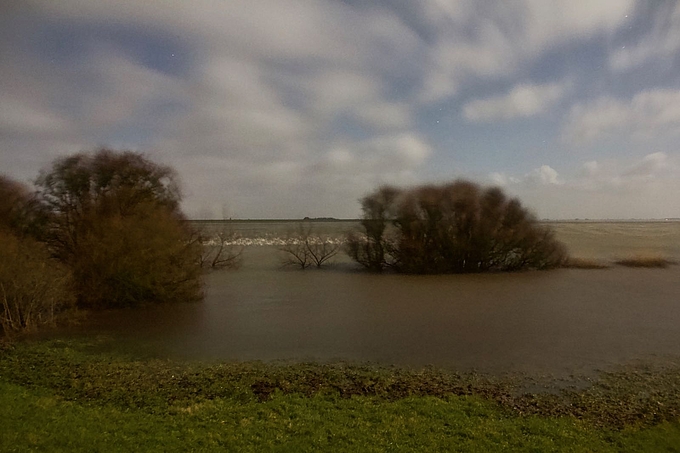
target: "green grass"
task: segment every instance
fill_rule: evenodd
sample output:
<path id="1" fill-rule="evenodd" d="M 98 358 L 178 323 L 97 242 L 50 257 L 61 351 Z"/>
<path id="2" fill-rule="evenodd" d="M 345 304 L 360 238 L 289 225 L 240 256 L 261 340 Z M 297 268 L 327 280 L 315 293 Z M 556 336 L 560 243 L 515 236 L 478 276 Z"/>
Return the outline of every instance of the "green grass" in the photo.
<path id="1" fill-rule="evenodd" d="M 0 451 L 415 451 L 679 451 L 678 370 L 629 370 L 606 376 L 584 389 L 532 394 L 521 393 L 521 382 L 468 374 L 461 375 L 434 370 L 408 370 L 348 365 L 234 363 L 230 364 L 184 363 L 120 354 L 108 340 L 24 343 L 0 351 Z"/>

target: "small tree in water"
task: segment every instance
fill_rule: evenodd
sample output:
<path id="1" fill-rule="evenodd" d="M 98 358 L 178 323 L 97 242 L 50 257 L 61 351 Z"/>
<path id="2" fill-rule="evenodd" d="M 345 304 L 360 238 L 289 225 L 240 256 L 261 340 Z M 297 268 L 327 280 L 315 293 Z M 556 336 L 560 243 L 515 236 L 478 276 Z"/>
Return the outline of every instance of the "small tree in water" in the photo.
<path id="1" fill-rule="evenodd" d="M 43 221 L 39 236 L 47 245 L 52 255 L 72 269 L 79 306 L 106 308 L 137 305 L 141 303 L 196 300 L 202 296 L 200 274 L 200 245 L 191 240 L 191 230 L 179 208 L 180 196 L 175 173 L 171 168 L 156 164 L 136 153 L 102 150 L 95 153 L 82 153 L 56 160 L 50 169 L 42 173 L 36 182 Z"/>
<path id="2" fill-rule="evenodd" d="M 289 234 L 285 241 L 285 243 L 280 249 L 284 256 L 283 265 L 299 266 L 303 270 L 313 265 L 320 268 L 334 258 L 340 250 L 340 244 L 328 236 L 324 235 L 315 234 L 311 225 L 300 223 L 295 234 Z"/>
<path id="3" fill-rule="evenodd" d="M 554 237 L 552 230 L 537 223 L 536 218 L 515 199 L 508 199 L 499 188 L 484 188 L 466 181 L 456 181 L 450 184 L 422 186 L 407 190 L 382 187 L 362 199 L 362 235 L 349 235 L 347 248 L 350 256 L 371 270 L 381 270 L 388 266 L 405 273 L 452 273 L 519 270 L 524 269 L 546 269 L 562 265 L 566 259 L 565 249 Z"/>

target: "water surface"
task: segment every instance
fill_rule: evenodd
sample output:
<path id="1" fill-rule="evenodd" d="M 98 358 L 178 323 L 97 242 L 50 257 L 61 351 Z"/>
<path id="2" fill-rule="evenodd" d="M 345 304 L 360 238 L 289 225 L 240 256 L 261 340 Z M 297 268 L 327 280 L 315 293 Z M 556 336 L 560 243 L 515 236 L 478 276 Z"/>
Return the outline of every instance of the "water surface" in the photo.
<path id="1" fill-rule="evenodd" d="M 663 269 L 633 269 L 618 267 L 601 270 L 562 270 L 505 274 L 430 276 L 375 275 L 359 272 L 346 258 L 327 268 L 302 271 L 282 268 L 276 246 L 246 246 L 243 267 L 237 271 L 215 272 L 206 277 L 206 298 L 203 303 L 98 314 L 80 329 L 88 333 L 106 333 L 124 340 L 143 341 L 165 355 L 198 359 L 243 360 L 350 360 L 414 366 L 432 365 L 460 370 L 517 371 L 563 374 L 586 372 L 636 360 L 680 358 L 680 266 Z M 659 253 L 680 259 L 680 223 L 664 224 L 557 224 L 558 235 L 580 256 L 608 259 L 638 253 Z M 251 236 L 275 238 L 277 228 L 262 229 L 252 226 Z"/>

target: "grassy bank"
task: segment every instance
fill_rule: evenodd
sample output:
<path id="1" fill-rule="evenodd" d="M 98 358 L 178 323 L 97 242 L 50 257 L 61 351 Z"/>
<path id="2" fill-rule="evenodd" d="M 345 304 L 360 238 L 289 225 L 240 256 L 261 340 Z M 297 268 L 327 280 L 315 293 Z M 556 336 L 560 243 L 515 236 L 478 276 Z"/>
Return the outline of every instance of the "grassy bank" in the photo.
<path id="1" fill-rule="evenodd" d="M 432 370 L 410 370 L 341 364 L 277 364 L 245 363 L 227 364 L 183 363 L 121 354 L 106 338 L 87 341 L 48 341 L 18 344 L 0 351 L 0 451 L 83 451 L 262 450 L 407 451 L 417 450 L 482 451 L 674 451 L 680 443 L 680 375 L 678 368 L 633 368 L 602 375 L 596 380 L 559 390 L 549 381 L 540 392 L 526 393 L 527 386 L 538 387 L 524 376 L 497 378 Z"/>

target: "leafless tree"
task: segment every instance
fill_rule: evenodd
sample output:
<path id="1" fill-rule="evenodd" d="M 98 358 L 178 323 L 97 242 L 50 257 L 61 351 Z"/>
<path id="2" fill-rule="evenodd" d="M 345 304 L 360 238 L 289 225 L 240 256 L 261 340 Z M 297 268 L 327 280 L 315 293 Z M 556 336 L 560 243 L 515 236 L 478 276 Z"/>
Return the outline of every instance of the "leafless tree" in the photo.
<path id="1" fill-rule="evenodd" d="M 203 251 L 200 257 L 200 266 L 203 268 L 220 269 L 237 269 L 242 263 L 242 259 L 243 247 L 235 245 L 234 243 L 238 237 L 236 233 L 227 227 L 223 227 L 211 233 L 205 228 L 201 228 L 197 229 L 197 239 L 203 248 Z"/>
<path id="2" fill-rule="evenodd" d="M 304 270 L 308 267 L 315 265 L 318 269 L 335 257 L 340 250 L 340 245 L 339 241 L 334 241 L 329 235 L 317 235 L 313 233 L 312 225 L 300 223 L 295 234 L 289 234 L 284 245 L 280 250 L 285 253 L 284 264 L 297 266 Z"/>

